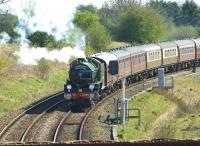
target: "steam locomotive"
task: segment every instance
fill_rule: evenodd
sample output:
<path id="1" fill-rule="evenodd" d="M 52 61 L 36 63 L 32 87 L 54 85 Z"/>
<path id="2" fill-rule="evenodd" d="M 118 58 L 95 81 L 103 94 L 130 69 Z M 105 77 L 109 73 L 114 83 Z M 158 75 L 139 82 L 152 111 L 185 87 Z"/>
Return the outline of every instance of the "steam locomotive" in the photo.
<path id="1" fill-rule="evenodd" d="M 120 88 L 121 88 L 121 79 L 126 76 L 126 85 L 157 75 L 158 68 L 163 67 L 166 73 L 171 72 L 175 72 L 180 70 L 194 68 L 200 65 L 200 38 L 197 39 L 189 40 L 180 40 L 168 42 L 163 42 L 155 44 L 142 45 L 138 46 L 133 46 L 131 45 L 119 48 L 111 49 L 107 52 L 103 52 L 91 55 L 85 58 L 79 58 L 73 61 L 70 65 L 69 78 L 64 85 L 64 99 L 71 101 L 73 105 L 79 105 L 90 106 L 96 103 L 107 95 Z"/>

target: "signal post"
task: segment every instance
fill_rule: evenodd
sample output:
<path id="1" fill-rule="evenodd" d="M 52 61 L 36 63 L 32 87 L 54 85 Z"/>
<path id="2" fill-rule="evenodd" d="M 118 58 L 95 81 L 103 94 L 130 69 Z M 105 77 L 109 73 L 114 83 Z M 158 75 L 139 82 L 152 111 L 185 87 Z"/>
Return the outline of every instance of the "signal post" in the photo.
<path id="1" fill-rule="evenodd" d="M 126 79 L 127 78 L 123 77 L 122 82 L 122 92 L 121 107 L 121 122 L 124 126 L 125 125 L 126 119 L 125 103 L 126 102 L 125 100 L 127 99 L 125 99 L 126 95 L 125 91 L 126 85 L 125 86 Z"/>

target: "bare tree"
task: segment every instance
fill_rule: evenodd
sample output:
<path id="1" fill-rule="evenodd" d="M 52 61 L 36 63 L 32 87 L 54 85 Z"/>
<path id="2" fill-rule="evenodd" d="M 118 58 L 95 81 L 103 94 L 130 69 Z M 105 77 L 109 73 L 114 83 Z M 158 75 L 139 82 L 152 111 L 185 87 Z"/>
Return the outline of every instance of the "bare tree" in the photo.
<path id="1" fill-rule="evenodd" d="M 0 4 L 4 4 L 10 1 L 11 0 L 0 0 Z"/>

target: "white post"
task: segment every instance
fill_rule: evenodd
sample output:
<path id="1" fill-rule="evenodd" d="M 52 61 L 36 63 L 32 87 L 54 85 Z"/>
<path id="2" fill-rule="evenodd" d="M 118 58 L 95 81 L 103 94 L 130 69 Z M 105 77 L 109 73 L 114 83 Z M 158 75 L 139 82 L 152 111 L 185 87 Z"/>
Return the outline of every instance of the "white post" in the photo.
<path id="1" fill-rule="evenodd" d="M 121 112 L 122 116 L 121 114 L 122 121 L 122 124 L 125 125 L 125 115 L 126 117 L 125 110 L 125 83 L 126 79 L 125 76 L 122 80 L 122 102 L 121 106 L 122 104 L 121 108 Z"/>

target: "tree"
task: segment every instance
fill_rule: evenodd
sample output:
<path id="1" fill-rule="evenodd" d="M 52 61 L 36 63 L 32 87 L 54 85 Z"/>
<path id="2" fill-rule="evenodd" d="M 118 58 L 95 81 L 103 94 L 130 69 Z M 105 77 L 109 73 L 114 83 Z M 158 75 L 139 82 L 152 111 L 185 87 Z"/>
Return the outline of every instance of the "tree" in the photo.
<path id="1" fill-rule="evenodd" d="M 101 25 L 99 24 L 95 24 L 97 25 L 94 25 L 89 28 L 87 33 L 86 34 L 86 39 L 87 43 L 86 43 L 88 47 L 92 48 L 98 52 L 104 51 L 106 50 L 108 45 L 111 43 L 111 39 L 109 34 L 107 30 Z"/>
<path id="2" fill-rule="evenodd" d="M 32 34 L 28 36 L 28 40 L 30 40 L 32 46 L 37 47 L 46 47 L 50 50 L 54 49 L 55 48 L 60 49 L 68 45 L 65 41 L 66 40 L 59 40 L 57 41 L 53 35 L 49 35 L 47 32 L 37 31 Z"/>
<path id="3" fill-rule="evenodd" d="M 9 33 L 8 34 L 11 38 L 12 40 L 18 37 L 18 35 L 14 30 L 17 25 L 18 21 L 18 17 L 14 15 L 10 14 L 0 14 L 0 33 L 3 32 Z"/>
<path id="4" fill-rule="evenodd" d="M 183 21 L 179 21 L 183 24 L 190 24 L 194 26 L 196 26 L 197 22 L 198 23 L 200 24 L 200 12 L 197 4 L 192 0 L 188 1 L 190 0 L 186 0 L 184 4 L 182 6 L 182 18 L 181 20 Z"/>
<path id="5" fill-rule="evenodd" d="M 119 13 L 126 11 L 128 9 L 134 8 L 136 6 L 140 6 L 141 5 L 141 1 L 137 0 L 109 0 L 108 2 L 112 9 L 114 9 L 118 11 L 119 11 Z"/>
<path id="6" fill-rule="evenodd" d="M 98 23 L 99 19 L 98 15 L 92 13 L 88 11 L 83 11 L 85 12 L 78 12 L 76 13 L 74 18 L 73 23 L 84 31 L 87 31 L 87 29 L 96 23 Z"/>
<path id="7" fill-rule="evenodd" d="M 105 1 L 101 9 L 99 10 L 100 22 L 110 33 L 111 34 L 113 39 L 117 39 L 117 35 L 118 33 L 117 31 L 120 24 L 120 20 L 121 14 L 125 12 L 129 9 L 140 6 L 140 2 L 137 2 L 140 0 L 108 0 L 106 1 Z"/>
<path id="8" fill-rule="evenodd" d="M 32 34 L 28 36 L 28 39 L 31 41 L 31 45 L 37 47 L 45 47 L 48 39 L 49 37 L 48 33 L 46 32 L 37 31 Z"/>
<path id="9" fill-rule="evenodd" d="M 168 19 L 173 18 L 173 20 L 175 24 L 180 26 L 181 25 L 191 25 L 197 27 L 195 26 L 200 26 L 200 9 L 196 3 L 192 0 L 186 0 L 184 4 L 181 6 L 180 6 L 175 2 L 168 2 L 161 0 L 152 0 L 146 5 L 151 8 L 152 8 L 162 15 L 167 23 Z"/>
<path id="10" fill-rule="evenodd" d="M 97 7 L 93 6 L 95 5 L 90 4 L 88 5 L 80 5 L 77 7 L 77 11 L 81 12 L 85 12 L 86 11 L 90 12 L 94 14 L 97 14 L 98 10 Z"/>
<path id="11" fill-rule="evenodd" d="M 170 2 L 172 1 L 167 2 L 162 0 L 158 1 L 160 0 L 151 0 L 148 4 L 147 2 L 147 7 L 151 8 L 155 10 L 159 13 L 164 17 L 167 22 L 169 18 L 171 18 L 175 21 L 180 17 L 181 13 L 181 7 L 175 2 Z"/>
<path id="12" fill-rule="evenodd" d="M 161 15 L 157 14 L 154 10 L 145 8 L 143 7 L 136 7 L 131 9 L 130 9 L 123 14 L 122 14 L 120 22 L 119 30 L 118 35 L 118 40 L 127 42 L 143 44 L 142 43 L 150 42 L 154 42 L 162 39 L 163 35 L 164 27 L 163 19 Z"/>
<path id="13" fill-rule="evenodd" d="M 168 31 L 165 31 L 164 38 L 164 40 L 168 40 L 166 41 L 173 40 L 178 40 L 183 39 L 196 38 L 198 35 L 198 29 L 190 25 L 188 25 L 176 26 L 175 23 L 173 23 L 172 19 L 168 19 L 170 20 L 166 23 L 166 30 Z"/>
<path id="14" fill-rule="evenodd" d="M 86 35 L 86 44 L 87 52 L 94 52 L 90 49 L 94 49 L 96 53 L 102 50 L 105 50 L 111 41 L 110 35 L 109 34 L 105 27 L 102 26 L 99 22 L 99 16 L 88 11 L 84 11 L 84 12 L 77 11 L 77 12 L 73 21 L 75 25 L 81 29 Z"/>
<path id="15" fill-rule="evenodd" d="M 191 26 L 192 25 L 189 25 L 185 26 L 181 26 L 177 28 L 176 35 L 176 39 L 180 39 L 178 40 L 183 39 L 189 39 L 197 37 L 198 33 L 195 27 Z"/>
<path id="16" fill-rule="evenodd" d="M 0 0 L 0 4 L 4 4 L 10 1 L 11 0 Z"/>

